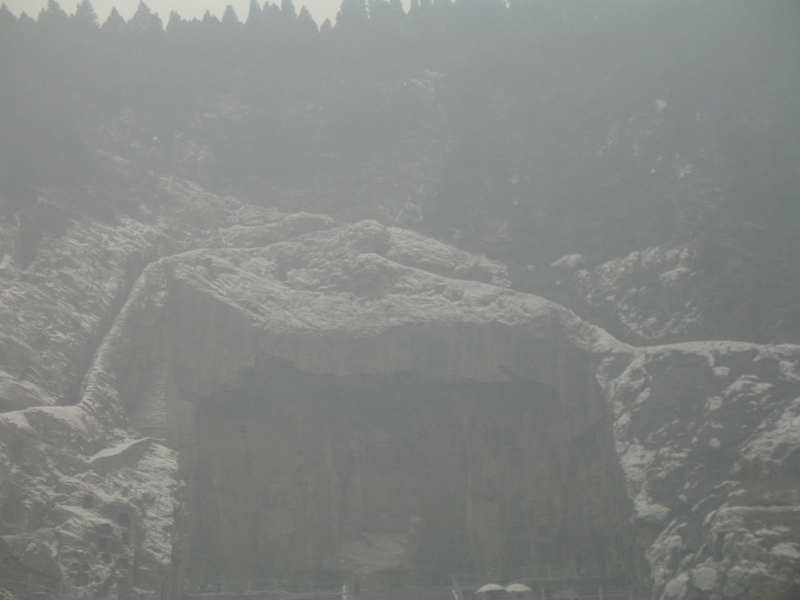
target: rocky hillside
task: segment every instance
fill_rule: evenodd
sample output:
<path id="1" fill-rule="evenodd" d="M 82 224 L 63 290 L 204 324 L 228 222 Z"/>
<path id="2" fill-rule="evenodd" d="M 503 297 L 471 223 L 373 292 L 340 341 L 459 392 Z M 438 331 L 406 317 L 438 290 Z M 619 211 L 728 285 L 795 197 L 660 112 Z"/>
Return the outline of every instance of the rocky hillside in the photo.
<path id="1" fill-rule="evenodd" d="M 45 231 L 26 267 L 21 266 L 21 225 L 8 223 L 4 230 L 2 455 L 2 584 L 8 597 L 28 598 L 29 588 L 62 598 L 166 598 L 219 581 L 241 582 L 260 578 L 438 582 L 459 571 L 503 577 L 524 565 L 574 566 L 589 576 L 623 579 L 653 598 L 795 598 L 800 588 L 800 437 L 800 347 L 713 341 L 637 348 L 623 343 L 555 303 L 511 289 L 504 266 L 408 231 L 369 221 L 346 225 L 322 216 L 280 213 L 217 196 L 180 179 L 158 181 L 158 202 L 131 215 L 76 219 L 58 231 Z"/>
<path id="2" fill-rule="evenodd" d="M 439 0 L 416 2 L 345 0 L 336 23 L 318 26 L 289 0 L 198 21 L 159 18 L 143 3 L 127 23 L 115 11 L 100 24 L 88 0 L 69 15 L 52 1 L 35 20 L 0 7 L 0 82 L 0 153 L 0 598 L 182 599 L 187 592 L 258 585 L 296 590 L 450 585 L 452 575 L 505 582 L 543 571 L 569 575 L 561 587 L 529 579 L 544 595 L 596 592 L 601 584 L 662 600 L 795 600 L 800 594 L 800 211 L 800 51 L 797 4 L 781 0 L 484 2 Z"/>

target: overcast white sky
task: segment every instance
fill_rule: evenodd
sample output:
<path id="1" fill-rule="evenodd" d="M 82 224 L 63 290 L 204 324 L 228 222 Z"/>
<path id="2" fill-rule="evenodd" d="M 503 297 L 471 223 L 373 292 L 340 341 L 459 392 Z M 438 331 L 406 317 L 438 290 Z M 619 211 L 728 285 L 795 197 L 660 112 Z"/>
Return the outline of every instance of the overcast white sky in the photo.
<path id="1" fill-rule="evenodd" d="M 157 12 L 165 23 L 173 9 L 186 19 L 201 18 L 208 9 L 216 16 L 221 17 L 227 5 L 232 5 L 241 21 L 246 19 L 250 0 L 144 0 L 152 12 Z M 303 4 L 319 24 L 328 17 L 333 24 L 342 0 L 293 0 L 298 12 Z M 101 22 L 105 20 L 114 5 L 120 14 L 127 19 L 135 12 L 140 0 L 91 0 Z M 0 0 L 0 4 L 5 3 L 9 10 L 16 15 L 25 12 L 34 19 L 49 0 Z M 66 12 L 72 13 L 80 0 L 56 0 Z M 258 0 L 261 5 L 266 0 Z M 280 4 L 279 0 L 272 2 Z"/>

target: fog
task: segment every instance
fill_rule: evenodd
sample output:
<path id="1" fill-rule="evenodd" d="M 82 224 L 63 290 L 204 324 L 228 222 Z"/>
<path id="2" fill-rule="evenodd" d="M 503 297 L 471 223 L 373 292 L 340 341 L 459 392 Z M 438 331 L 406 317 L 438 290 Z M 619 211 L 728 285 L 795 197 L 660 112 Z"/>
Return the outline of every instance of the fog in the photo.
<path id="1" fill-rule="evenodd" d="M 0 9 L 0 460 L 0 597 L 168 599 L 285 593 L 308 600 L 531 600 L 535 598 L 796 599 L 800 591 L 800 439 L 800 235 L 800 6 L 791 0 L 558 0 L 359 0 L 295 3 L 85 0 L 65 11 L 55 2 L 8 0 Z"/>

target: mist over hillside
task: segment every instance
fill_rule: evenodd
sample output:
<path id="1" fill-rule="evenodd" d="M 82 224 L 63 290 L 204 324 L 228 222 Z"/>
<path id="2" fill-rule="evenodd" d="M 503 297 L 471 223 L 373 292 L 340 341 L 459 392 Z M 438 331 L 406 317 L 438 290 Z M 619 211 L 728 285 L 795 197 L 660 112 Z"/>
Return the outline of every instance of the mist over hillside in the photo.
<path id="1" fill-rule="evenodd" d="M 531 599 L 797 600 L 800 589 L 800 7 L 793 0 L 413 0 L 343 0 L 337 20 L 317 26 L 305 9 L 252 1 L 248 15 L 162 20 L 143 3 L 128 21 L 115 11 L 101 24 L 88 0 L 69 15 L 54 0 L 34 19 L 0 6 L 0 599 L 5 600 L 213 600 L 232 597 L 355 600 Z M 488 581 L 528 585 L 520 597 L 511 587 L 477 592 Z"/>
<path id="2" fill-rule="evenodd" d="M 123 195 L 149 201 L 154 177 L 170 173 L 196 180 L 213 191 L 289 210 L 321 211 L 346 220 L 370 217 L 405 225 L 502 260 L 514 267 L 516 286 L 554 297 L 580 311 L 592 311 L 621 337 L 637 338 L 596 303 L 587 307 L 585 290 L 561 292 L 568 282 L 547 269 L 560 255 L 579 254 L 588 270 L 638 250 L 666 245 L 687 247 L 699 276 L 681 297 L 708 312 L 694 336 L 777 341 L 796 340 L 800 329 L 796 223 L 800 204 L 800 44 L 797 39 L 798 9 L 793 2 L 643 2 L 639 1 L 485 2 L 413 2 L 407 14 L 397 2 L 346 0 L 334 27 L 328 21 L 318 30 L 306 10 L 298 14 L 290 1 L 278 5 L 252 3 L 244 24 L 233 13 L 187 22 L 173 14 L 165 24 L 142 4 L 128 23 L 114 13 L 99 25 L 87 0 L 69 17 L 52 1 L 36 21 L 1 11 L 3 85 L 0 109 L 0 185 L 5 215 L 33 209 L 45 188 L 65 197 L 84 187 L 114 189 L 96 210 L 124 207 Z M 660 335 L 662 339 L 685 339 L 687 334 Z M 65 199 L 64 210 L 79 210 Z"/>
<path id="3" fill-rule="evenodd" d="M 487 581 L 525 583 L 532 597 L 685 600 L 796 600 L 800 585 L 800 5 L 792 0 L 412 0 L 343 0 L 336 22 L 317 25 L 303 8 L 252 1 L 248 15 L 162 20 L 143 3 L 127 22 L 115 11 L 101 24 L 88 0 L 69 15 L 53 0 L 35 19 L 0 6 L 0 592 L 1 600 L 180 600 L 287 595 L 304 600 L 437 600 L 472 596 Z"/>

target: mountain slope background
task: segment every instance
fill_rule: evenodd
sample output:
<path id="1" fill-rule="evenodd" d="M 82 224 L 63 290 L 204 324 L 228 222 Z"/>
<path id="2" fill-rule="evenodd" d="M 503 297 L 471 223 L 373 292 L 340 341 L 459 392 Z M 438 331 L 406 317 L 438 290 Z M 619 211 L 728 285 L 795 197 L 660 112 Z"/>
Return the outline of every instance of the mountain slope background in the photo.
<path id="1" fill-rule="evenodd" d="M 213 191 L 289 211 L 312 210 L 346 221 L 370 218 L 415 229 L 508 263 L 516 287 L 558 300 L 632 343 L 715 338 L 779 342 L 796 341 L 800 332 L 797 223 L 800 191 L 800 43 L 797 38 L 798 8 L 794 2 L 510 2 L 414 2 L 408 14 L 395 2 L 344 1 L 336 25 L 317 28 L 306 11 L 254 3 L 242 23 L 231 10 L 224 18 L 185 22 L 173 13 L 166 25 L 143 4 L 128 23 L 114 13 L 99 25 L 87 0 L 70 16 L 53 1 L 35 20 L 0 10 L 2 91 L 0 95 L 0 186 L 4 217 L 54 224 L 82 211 L 117 211 L 153 201 L 153 178 L 170 173 L 198 181 Z M 565 255 L 581 255 L 567 270 L 550 266 Z M 648 263 L 631 254 L 644 251 L 664 257 Z M 82 207 L 86 187 L 98 201 Z M 117 168 L 122 161 L 128 171 L 121 181 Z"/>
<path id="2" fill-rule="evenodd" d="M 246 18 L 158 19 L 143 2 L 129 22 L 112 13 L 102 25 L 86 0 L 69 16 L 53 1 L 35 20 L 0 9 L 0 590 L 4 598 L 181 598 L 188 592 L 280 585 L 295 592 L 362 581 L 365 590 L 449 584 L 454 573 L 507 582 L 532 568 L 569 575 L 562 586 L 537 588 L 547 594 L 595 593 L 600 586 L 664 600 L 796 598 L 800 587 L 799 295 L 800 63 L 797 2 L 428 1 L 411 3 L 344 0 L 337 23 L 318 26 L 288 0 L 278 6 L 253 2 Z"/>

